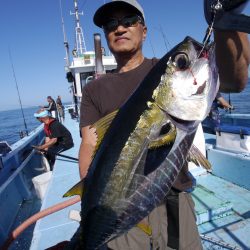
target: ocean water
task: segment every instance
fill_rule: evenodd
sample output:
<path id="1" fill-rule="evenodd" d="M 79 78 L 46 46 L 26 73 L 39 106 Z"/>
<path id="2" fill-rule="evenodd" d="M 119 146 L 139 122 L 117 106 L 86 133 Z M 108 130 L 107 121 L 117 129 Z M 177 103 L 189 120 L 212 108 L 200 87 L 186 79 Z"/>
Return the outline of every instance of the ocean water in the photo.
<path id="1" fill-rule="evenodd" d="M 21 131 L 25 131 L 25 127 L 21 109 L 14 109 L 16 110 L 0 111 L 0 141 L 7 141 L 9 145 L 10 145 L 14 143 L 20 139 L 19 132 Z M 32 107 L 28 108 L 24 108 L 23 110 L 26 123 L 28 131 L 29 132 L 38 127 L 41 123 L 33 116 L 35 112 L 40 108 L 37 107 Z"/>
<path id="2" fill-rule="evenodd" d="M 20 139 L 19 134 L 20 131 L 24 131 L 25 129 L 22 114 L 20 109 L 15 109 L 17 110 L 0 111 L 0 141 L 7 141 L 10 145 L 14 143 Z M 240 93 L 230 94 L 230 100 L 235 109 L 231 113 L 237 113 L 250 114 L 250 78 L 247 87 Z M 40 122 L 35 119 L 33 115 L 38 109 L 38 107 L 32 107 L 23 109 L 28 131 L 32 131 L 35 128 L 40 125 Z M 222 94 L 225 99 L 229 101 L 229 94 Z M 223 112 L 225 111 L 220 111 Z"/>

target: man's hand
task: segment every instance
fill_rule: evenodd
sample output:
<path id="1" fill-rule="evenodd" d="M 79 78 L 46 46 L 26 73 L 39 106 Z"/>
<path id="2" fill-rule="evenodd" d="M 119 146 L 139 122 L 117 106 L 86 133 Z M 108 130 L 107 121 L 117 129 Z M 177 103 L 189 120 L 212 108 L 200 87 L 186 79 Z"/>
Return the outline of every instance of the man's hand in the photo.
<path id="1" fill-rule="evenodd" d="M 216 12 L 215 23 L 219 20 L 219 19 L 223 17 L 224 13 L 240 14 L 243 11 L 247 4 L 248 0 L 204 0 L 204 12 L 205 18 L 207 22 L 210 25 L 212 22 L 215 14 Z"/>
<path id="2" fill-rule="evenodd" d="M 46 152 L 42 151 L 40 151 L 44 149 L 40 148 L 42 147 L 38 145 L 36 146 L 37 145 L 32 145 L 32 149 L 33 147 L 38 153 L 43 154 Z"/>

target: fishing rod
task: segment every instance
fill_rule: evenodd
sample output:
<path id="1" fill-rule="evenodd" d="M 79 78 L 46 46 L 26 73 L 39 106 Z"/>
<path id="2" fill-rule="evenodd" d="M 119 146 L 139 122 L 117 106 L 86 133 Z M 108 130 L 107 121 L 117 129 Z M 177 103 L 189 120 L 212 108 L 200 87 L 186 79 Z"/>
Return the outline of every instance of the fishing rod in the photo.
<path id="1" fill-rule="evenodd" d="M 231 97 L 229 92 L 229 105 L 232 106 L 231 103 Z M 232 113 L 231 108 L 229 109 L 230 115 Z"/>
<path id="2" fill-rule="evenodd" d="M 69 159 L 73 160 L 78 162 L 79 160 L 77 158 L 65 155 L 60 153 L 50 152 L 48 153 L 53 154 L 54 154 L 54 155 Z M 37 151 L 43 153 L 47 153 L 47 151 L 42 149 L 38 149 L 34 146 L 31 146 Z"/>
<path id="3" fill-rule="evenodd" d="M 150 37 L 149 35 L 149 42 L 153 53 L 154 57 L 156 57 L 154 48 Z"/>
<path id="4" fill-rule="evenodd" d="M 20 107 L 23 119 L 26 135 L 28 135 L 28 130 L 25 118 L 22 104 L 20 95 L 19 90 L 18 84 L 17 81 L 15 72 L 13 62 L 11 53 L 10 48 L 10 47 L 8 48 L 10 63 L 11 61 L 12 70 L 15 83 L 17 91 L 19 102 Z"/>
<path id="5" fill-rule="evenodd" d="M 170 44 L 166 37 L 165 33 L 164 33 L 161 24 L 159 29 L 164 41 L 165 47 L 167 51 L 169 51 L 171 46 L 170 45 Z"/>

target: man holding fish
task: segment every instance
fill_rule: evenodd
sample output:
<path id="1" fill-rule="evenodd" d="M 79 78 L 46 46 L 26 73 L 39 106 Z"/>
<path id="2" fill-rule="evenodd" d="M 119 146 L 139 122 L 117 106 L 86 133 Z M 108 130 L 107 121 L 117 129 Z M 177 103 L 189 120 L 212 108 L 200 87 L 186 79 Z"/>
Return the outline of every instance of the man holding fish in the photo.
<path id="1" fill-rule="evenodd" d="M 157 59 L 146 59 L 142 52 L 142 46 L 147 34 L 147 29 L 143 10 L 136 0 L 122 0 L 106 3 L 97 10 L 94 16 L 94 23 L 99 27 L 103 28 L 108 45 L 117 62 L 117 69 L 105 75 L 84 86 L 81 107 L 81 118 L 80 125 L 82 136 L 82 141 L 79 152 L 79 166 L 81 179 L 88 178 L 88 171 L 90 166 L 98 143 L 99 135 L 96 128 L 92 125 L 109 114 L 114 114 L 103 121 L 112 120 L 116 113 L 124 104 L 158 61 Z M 187 191 L 192 188 L 193 180 L 188 171 L 186 162 L 182 168 L 166 198 L 145 218 L 129 231 L 113 239 L 107 243 L 107 248 L 116 250 L 173 249 L 202 249 L 201 243 L 195 220 L 194 204 L 190 195 Z M 214 35 L 216 46 L 216 60 L 219 71 L 221 91 L 239 92 L 245 87 L 248 77 L 248 69 L 250 58 L 249 40 L 246 33 L 234 31 L 223 31 L 215 30 Z M 174 57 L 182 73 L 188 67 L 185 53 Z M 215 1 L 204 1 L 206 18 L 209 24 L 216 22 L 212 14 L 210 16 L 210 7 Z M 228 13 L 237 10 L 247 1 L 237 1 L 237 6 L 229 8 Z M 192 95 L 200 94 L 206 86 L 202 84 Z M 154 166 L 149 166 L 149 169 L 144 169 L 145 176 L 155 170 Z M 139 161 L 144 158 L 148 159 L 143 152 L 139 155 Z M 121 128 L 127 124 L 120 124 Z"/>

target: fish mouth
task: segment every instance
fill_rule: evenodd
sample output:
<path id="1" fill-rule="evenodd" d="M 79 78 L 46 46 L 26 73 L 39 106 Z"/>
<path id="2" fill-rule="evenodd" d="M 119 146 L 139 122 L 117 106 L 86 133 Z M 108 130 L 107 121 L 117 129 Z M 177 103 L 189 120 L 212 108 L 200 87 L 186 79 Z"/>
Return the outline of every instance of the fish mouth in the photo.
<path id="1" fill-rule="evenodd" d="M 188 131 L 190 132 L 194 130 L 195 128 L 196 130 L 196 126 L 198 122 L 195 120 L 191 121 L 193 120 L 183 120 L 179 118 L 173 116 L 169 114 L 167 114 L 167 116 L 169 119 L 169 123 L 170 123 L 174 126 L 179 128 L 180 129 L 184 131 Z"/>
<path id="2" fill-rule="evenodd" d="M 204 95 L 205 90 L 206 90 L 207 83 L 205 80 L 204 83 L 200 86 L 198 87 L 196 92 L 190 96 L 197 96 L 198 95 L 199 96 Z"/>

